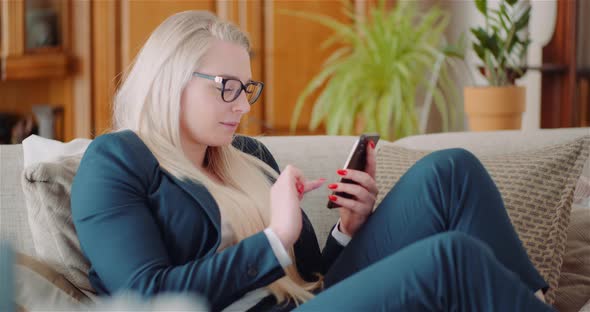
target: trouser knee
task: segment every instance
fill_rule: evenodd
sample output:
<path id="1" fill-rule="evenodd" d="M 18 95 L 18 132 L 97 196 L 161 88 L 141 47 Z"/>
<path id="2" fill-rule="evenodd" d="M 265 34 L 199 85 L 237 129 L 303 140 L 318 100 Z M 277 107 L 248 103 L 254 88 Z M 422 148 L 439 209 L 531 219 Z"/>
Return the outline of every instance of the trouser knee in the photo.
<path id="1" fill-rule="evenodd" d="M 426 156 L 424 160 L 431 163 L 436 164 L 444 163 L 446 165 L 449 161 L 454 164 L 461 165 L 468 165 L 475 164 L 479 165 L 480 163 L 478 159 L 474 154 L 467 150 L 462 148 L 452 148 L 440 150 L 433 152 Z"/>
<path id="2" fill-rule="evenodd" d="M 431 246 L 436 257 L 442 260 L 442 265 L 448 265 L 457 268 L 464 266 L 479 265 L 487 258 L 494 257 L 492 250 L 486 243 L 474 237 L 459 231 L 449 231 L 437 235 L 432 238 L 432 244 Z"/>

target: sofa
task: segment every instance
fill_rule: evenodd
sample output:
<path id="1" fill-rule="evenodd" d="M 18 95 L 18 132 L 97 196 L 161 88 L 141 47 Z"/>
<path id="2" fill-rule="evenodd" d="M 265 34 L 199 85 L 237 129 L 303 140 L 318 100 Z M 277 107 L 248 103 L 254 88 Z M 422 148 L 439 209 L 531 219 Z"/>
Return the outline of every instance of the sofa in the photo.
<path id="1" fill-rule="evenodd" d="M 584 136 L 590 136 L 590 128 L 575 128 L 527 131 L 504 131 L 473 133 L 469 132 L 445 133 L 411 136 L 393 142 L 381 141 L 377 146 L 379 154 L 389 147 L 408 151 L 409 155 L 420 155 L 435 150 L 454 147 L 462 147 L 472 152 L 479 157 L 497 158 L 496 163 L 508 162 L 502 155 L 522 155 L 528 151 L 539 150 L 536 155 L 543 155 L 543 148 L 558 145 L 557 149 L 548 149 L 549 153 L 560 150 L 559 145 Z M 30 224 L 31 216 L 29 215 L 21 182 L 23 178 L 23 145 L 0 145 L 0 241 L 7 241 L 20 253 L 44 260 L 37 252 Z M 312 136 L 268 137 L 263 136 L 258 139 L 263 142 L 272 153 L 281 167 L 291 164 L 301 169 L 308 178 L 326 177 L 329 182 L 337 179 L 335 171 L 343 165 L 356 137 L 350 136 Z M 329 190 L 322 188 L 306 195 L 303 201 L 302 206 L 313 223 L 320 245 L 325 241 L 331 227 L 337 219 L 337 211 L 325 209 Z M 559 294 L 559 285 L 552 304 L 562 311 L 590 311 L 590 287 L 582 288 L 574 284 L 570 294 Z M 588 198 L 580 198 L 572 205 L 573 201 L 568 203 L 563 224 L 569 225 L 570 211 L 574 205 L 577 224 L 589 225 L 586 229 L 590 234 L 590 192 L 587 192 Z M 563 276 L 566 272 L 563 268 L 568 261 L 570 235 L 567 227 L 562 233 L 569 233 L 564 247 L 563 256 L 558 262 L 559 281 L 563 284 Z M 590 160 L 587 160 L 576 184 L 576 192 L 580 192 L 580 181 L 590 181 Z M 588 256 L 590 261 L 590 241 L 581 245 L 576 241 L 576 253 L 572 257 Z M 590 262 L 585 259 L 573 259 L 585 265 L 584 272 L 590 272 Z M 589 282 L 590 274 L 582 277 L 583 282 Z M 409 161 L 407 156 L 404 160 L 410 164 L 416 159 Z M 565 302 L 574 298 L 575 304 Z M 45 298 L 38 298 L 38 302 L 44 302 Z"/>

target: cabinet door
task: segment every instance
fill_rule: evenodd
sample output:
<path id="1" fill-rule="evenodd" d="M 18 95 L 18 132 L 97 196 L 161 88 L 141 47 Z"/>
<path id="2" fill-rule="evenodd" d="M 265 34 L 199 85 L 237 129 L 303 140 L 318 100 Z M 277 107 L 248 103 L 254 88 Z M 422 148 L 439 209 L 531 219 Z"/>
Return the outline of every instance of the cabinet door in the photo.
<path id="1" fill-rule="evenodd" d="M 250 56 L 252 75 L 253 80 L 265 81 L 264 72 L 264 62 L 263 41 L 264 37 L 263 30 L 263 0 L 218 0 L 216 9 L 218 16 L 222 19 L 230 21 L 238 26 L 247 33 L 249 38 L 251 47 Z M 251 108 L 250 112 L 242 118 L 238 133 L 248 135 L 258 135 L 262 133 L 264 128 L 264 118 L 265 96 L 269 86 L 265 84 L 265 88 L 261 96 L 258 100 Z"/>
<path id="2" fill-rule="evenodd" d="M 112 100 L 121 72 L 129 65 L 151 33 L 159 24 L 172 14 L 187 10 L 207 10 L 215 12 L 215 0 L 129 0 L 121 1 L 107 0 L 93 1 L 93 59 L 93 75 L 94 79 L 93 86 L 94 93 L 93 102 L 93 121 L 94 135 L 98 135 L 111 128 Z"/>
<path id="3" fill-rule="evenodd" d="M 48 78 L 62 77 L 67 74 L 67 65 L 68 61 L 66 53 L 69 48 L 69 30 L 68 32 L 70 2 L 66 0 L 5 0 L 0 2 L 1 11 L 2 69 L 2 80 L 9 80 Z"/>
<path id="4" fill-rule="evenodd" d="M 342 12 L 343 6 L 342 2 L 337 0 L 309 1 L 279 1 L 265 0 L 264 5 L 264 77 L 267 88 L 265 89 L 264 132 L 270 135 L 283 135 L 290 134 L 289 130 L 291 118 L 297 98 L 308 83 L 319 71 L 323 62 L 336 48 L 320 50 L 320 45 L 333 34 L 332 30 L 315 22 L 306 19 L 285 14 L 283 11 L 301 11 L 332 16 L 343 22 L 351 22 Z M 307 100 L 300 116 L 295 134 L 310 134 L 308 127 L 313 103 L 317 94 Z M 323 129 L 317 129 L 313 134 L 324 133 Z"/>
<path id="5" fill-rule="evenodd" d="M 146 1 L 126 0 L 121 2 L 121 15 L 122 65 L 124 69 L 133 59 L 153 30 L 168 17 L 176 13 L 188 10 L 207 10 L 215 13 L 215 0 L 193 0 L 189 1 L 185 0 L 152 0 Z"/>

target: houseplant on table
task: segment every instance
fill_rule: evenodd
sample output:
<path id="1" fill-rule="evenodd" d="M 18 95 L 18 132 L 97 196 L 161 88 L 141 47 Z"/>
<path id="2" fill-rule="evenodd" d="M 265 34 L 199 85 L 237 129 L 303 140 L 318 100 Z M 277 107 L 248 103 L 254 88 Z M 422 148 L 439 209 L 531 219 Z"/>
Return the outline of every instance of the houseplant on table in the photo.
<path id="1" fill-rule="evenodd" d="M 524 74 L 523 67 L 526 61 L 527 49 L 530 42 L 526 29 L 529 21 L 531 9 L 529 1 L 509 0 L 501 1 L 497 9 L 488 9 L 486 0 L 475 0 L 476 9 L 485 17 L 485 25 L 471 28 L 471 32 L 474 36 L 473 48 L 478 57 L 484 65 L 482 71 L 489 85 L 484 87 L 465 87 L 464 92 L 464 99 L 465 111 L 468 117 L 470 130 L 483 131 L 507 129 L 520 129 L 525 105 L 525 87 L 515 86 L 515 80 Z"/>
<path id="2" fill-rule="evenodd" d="M 416 104 L 420 91 L 426 91 L 425 106 L 429 107 L 430 99 L 434 100 L 443 121 L 443 128 L 447 129 L 460 119 L 452 104 L 459 95 L 450 77 L 450 58 L 463 59 L 462 45 L 447 45 L 443 34 L 450 20 L 447 13 L 437 8 L 430 8 L 420 12 L 413 1 L 399 2 L 393 9 L 387 9 L 384 1 L 380 1 L 370 9 L 367 17 L 356 15 L 351 1 L 343 1 L 347 15 L 353 22 L 349 24 L 340 22 L 331 17 L 300 12 L 286 12 L 322 24 L 332 29 L 336 33 L 323 46 L 337 44 L 339 48 L 326 60 L 321 70 L 309 83 L 297 100 L 291 122 L 291 129 L 294 130 L 302 108 L 307 98 L 316 90 L 324 87 L 314 103 L 309 127 L 313 131 L 324 121 L 328 134 L 350 134 L 364 132 L 379 132 L 384 139 L 392 140 L 420 132 Z"/>

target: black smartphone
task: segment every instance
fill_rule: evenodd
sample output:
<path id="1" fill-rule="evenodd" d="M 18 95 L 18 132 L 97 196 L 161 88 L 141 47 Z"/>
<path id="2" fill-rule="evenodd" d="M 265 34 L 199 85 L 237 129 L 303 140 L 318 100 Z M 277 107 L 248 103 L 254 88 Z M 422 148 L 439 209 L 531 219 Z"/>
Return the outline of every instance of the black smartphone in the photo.
<path id="1" fill-rule="evenodd" d="M 364 171 L 366 166 L 367 159 L 366 150 L 370 140 L 377 144 L 381 135 L 374 133 L 376 134 L 361 134 L 355 143 L 343 168 Z M 353 198 L 354 196 L 347 193 L 341 192 L 334 192 L 331 194 L 346 198 Z M 327 208 L 331 209 L 340 207 L 341 206 L 331 201 L 328 201 Z M 346 183 L 359 184 L 349 179 L 341 178 L 340 183 Z"/>

